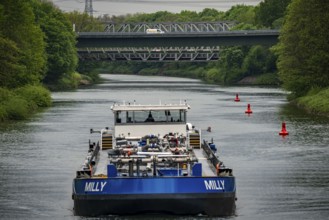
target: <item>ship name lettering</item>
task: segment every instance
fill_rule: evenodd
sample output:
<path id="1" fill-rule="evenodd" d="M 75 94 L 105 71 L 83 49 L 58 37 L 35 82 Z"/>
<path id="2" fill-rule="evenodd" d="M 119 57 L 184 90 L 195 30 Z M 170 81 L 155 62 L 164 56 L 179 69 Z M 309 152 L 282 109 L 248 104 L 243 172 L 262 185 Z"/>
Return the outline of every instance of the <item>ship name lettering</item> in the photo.
<path id="1" fill-rule="evenodd" d="M 206 190 L 225 190 L 225 184 L 224 186 L 225 181 L 223 180 L 216 180 L 218 181 L 214 180 L 204 180 L 204 182 Z"/>
<path id="2" fill-rule="evenodd" d="M 103 191 L 104 188 L 107 182 L 86 182 L 85 185 L 85 192 L 96 192 Z"/>

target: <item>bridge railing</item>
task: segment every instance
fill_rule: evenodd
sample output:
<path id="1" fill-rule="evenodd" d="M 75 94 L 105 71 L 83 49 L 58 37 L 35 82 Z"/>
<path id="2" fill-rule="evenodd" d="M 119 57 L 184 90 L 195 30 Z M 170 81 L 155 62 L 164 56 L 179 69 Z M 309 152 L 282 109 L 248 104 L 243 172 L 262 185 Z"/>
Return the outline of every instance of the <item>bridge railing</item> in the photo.
<path id="1" fill-rule="evenodd" d="M 218 21 L 216 22 L 174 22 L 152 23 L 125 23 L 121 24 L 111 23 L 107 23 L 104 30 L 105 32 L 118 33 L 145 33 L 147 29 L 159 29 L 167 33 L 178 32 L 176 33 L 193 32 L 218 32 L 227 31 L 231 29 L 235 24 L 235 22 L 227 21 Z"/>

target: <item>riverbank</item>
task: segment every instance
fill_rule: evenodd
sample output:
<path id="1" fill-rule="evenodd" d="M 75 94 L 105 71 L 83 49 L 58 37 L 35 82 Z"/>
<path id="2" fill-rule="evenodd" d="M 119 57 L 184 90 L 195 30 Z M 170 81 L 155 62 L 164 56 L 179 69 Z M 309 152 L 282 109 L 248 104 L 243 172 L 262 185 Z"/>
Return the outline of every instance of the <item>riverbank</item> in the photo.
<path id="1" fill-rule="evenodd" d="M 73 90 L 79 88 L 93 85 L 101 81 L 99 75 L 94 73 L 80 74 L 76 72 L 69 77 L 62 78 L 57 84 L 42 86 L 44 85 L 36 85 L 34 86 L 30 85 L 14 89 L 0 88 L 0 122 L 19 120 L 24 120 L 30 117 L 37 112 L 44 108 L 52 106 L 51 92 L 56 91 L 64 91 Z"/>
<path id="2" fill-rule="evenodd" d="M 48 89 L 42 86 L 27 86 L 19 89 L 11 90 L 0 88 L 0 95 L 1 99 L 0 104 L 0 122 L 11 120 L 22 120 L 26 119 L 40 110 L 40 109 L 51 106 L 52 102 L 51 97 L 51 91 L 57 91 L 70 90 L 93 85 L 102 81 L 102 80 L 99 74 L 93 73 L 82 74 L 76 73 L 74 79 L 63 79 L 64 84 L 53 86 L 48 86 Z M 329 88 L 322 90 L 314 90 L 305 96 L 290 101 L 291 103 L 296 105 L 297 107 L 305 110 L 311 114 L 329 116 Z M 278 86 L 277 76 L 273 74 L 267 74 L 256 77 L 246 77 L 235 84 L 248 86 L 249 85 L 268 85 L 272 86 L 274 85 Z M 199 79 L 211 84 L 216 84 L 215 82 L 211 82 L 204 79 Z"/>
<path id="3" fill-rule="evenodd" d="M 23 87 L 11 90 L 4 88 L 0 88 L 0 122 L 11 120 L 22 120 L 26 119 L 31 115 L 43 108 L 51 106 L 52 101 L 51 100 L 51 94 L 49 90 L 44 87 L 40 85 L 33 86 L 29 85 Z"/>
<path id="4" fill-rule="evenodd" d="M 95 84 L 101 81 L 101 80 L 98 73 L 91 72 L 83 73 L 74 72 L 74 73 L 68 76 L 66 76 L 62 78 L 57 82 L 53 84 L 47 84 L 46 87 L 51 91 L 64 91 L 73 90 L 81 87 L 88 86 Z"/>
<path id="5" fill-rule="evenodd" d="M 322 115 L 327 116 L 329 116 L 329 88 L 325 89 L 319 90 L 314 90 L 310 91 L 307 95 L 296 99 L 296 100 L 291 101 L 295 104 L 300 108 L 304 109 L 308 112 L 312 114 Z"/>

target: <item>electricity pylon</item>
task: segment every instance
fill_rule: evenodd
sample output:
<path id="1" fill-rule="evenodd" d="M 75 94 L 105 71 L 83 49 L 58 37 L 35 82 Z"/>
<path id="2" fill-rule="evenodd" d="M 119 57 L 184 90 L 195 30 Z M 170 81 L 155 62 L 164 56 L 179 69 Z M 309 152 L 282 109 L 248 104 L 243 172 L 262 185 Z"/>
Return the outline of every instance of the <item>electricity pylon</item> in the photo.
<path id="1" fill-rule="evenodd" d="M 85 13 L 90 14 L 88 15 L 93 16 L 93 11 L 92 0 L 85 0 Z"/>

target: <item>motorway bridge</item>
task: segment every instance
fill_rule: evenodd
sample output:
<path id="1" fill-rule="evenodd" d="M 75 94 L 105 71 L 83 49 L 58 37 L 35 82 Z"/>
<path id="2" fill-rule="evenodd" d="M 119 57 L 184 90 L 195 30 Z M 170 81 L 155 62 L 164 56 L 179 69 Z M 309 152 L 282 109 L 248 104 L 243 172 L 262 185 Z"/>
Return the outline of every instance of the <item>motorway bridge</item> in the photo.
<path id="1" fill-rule="evenodd" d="M 202 22 L 194 23 L 183 23 L 165 23 L 153 25 L 145 23 L 130 25 L 125 24 L 117 25 L 111 24 L 107 25 L 104 32 L 83 32 L 77 33 L 77 43 L 79 58 L 82 60 L 131 61 L 204 61 L 219 60 L 220 46 L 253 45 L 274 45 L 278 40 L 279 30 L 257 30 L 235 31 L 230 31 L 232 23 L 218 22 L 206 23 Z M 150 28 L 161 29 L 164 33 L 147 34 L 146 30 Z"/>

